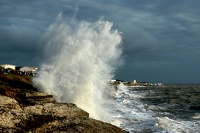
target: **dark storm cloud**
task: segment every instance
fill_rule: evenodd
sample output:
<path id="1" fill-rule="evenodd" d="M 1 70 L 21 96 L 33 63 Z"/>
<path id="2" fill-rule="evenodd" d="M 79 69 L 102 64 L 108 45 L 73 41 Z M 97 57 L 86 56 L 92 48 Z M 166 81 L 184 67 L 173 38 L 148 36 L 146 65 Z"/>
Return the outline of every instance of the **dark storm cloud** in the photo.
<path id="1" fill-rule="evenodd" d="M 26 61 L 33 60 L 34 64 L 38 64 L 41 52 L 43 47 L 41 41 L 49 25 L 54 22 L 58 14 L 62 13 L 67 22 L 73 19 L 77 21 L 83 20 L 90 21 L 95 21 L 102 17 L 106 20 L 114 22 L 114 28 L 117 28 L 122 32 L 124 53 L 126 65 L 117 71 L 117 77 L 127 80 L 134 78 L 140 80 L 153 81 L 173 82 L 174 79 L 184 75 L 185 79 L 181 80 L 181 79 L 176 82 L 186 82 L 187 78 L 191 80 L 187 82 L 200 82 L 198 66 L 200 66 L 200 38 L 200 25 L 199 6 L 200 2 L 197 0 L 170 0 L 166 1 L 154 0 L 133 0 L 129 1 L 125 0 L 112 0 L 108 1 L 102 0 L 56 0 L 58 1 L 50 0 L 36 0 L 32 1 L 22 0 L 6 0 L 0 2 L 0 63 L 11 63 L 26 64 Z M 172 74 L 174 78 L 170 78 Z"/>
<path id="2" fill-rule="evenodd" d="M 14 63 L 19 65 L 21 64 L 26 65 L 27 62 L 35 62 L 30 64 L 38 63 L 33 61 L 39 58 L 35 55 L 41 53 L 37 51 L 39 51 L 41 47 L 42 47 L 40 43 L 43 36 L 46 31 L 47 27 L 52 23 L 58 14 L 59 12 L 64 11 L 59 9 L 59 7 L 61 6 L 57 5 L 62 3 L 43 1 L 34 1 L 30 2 L 26 1 L 1 1 L 0 4 L 0 43 L 1 41 L 0 49 L 1 55 L 0 59 L 1 63 Z M 70 9 L 72 7 L 68 6 L 68 8 L 64 7 L 66 11 Z M 33 58 L 36 57 L 36 59 Z"/>
<path id="3" fill-rule="evenodd" d="M 14 64 L 15 62 L 16 64 L 19 60 L 21 63 L 21 58 L 27 58 L 23 60 L 28 62 L 27 57 L 30 56 L 29 59 L 30 59 L 35 55 L 33 55 L 39 47 L 39 42 L 41 34 L 41 29 L 37 29 L 39 28 L 34 24 L 38 24 L 37 23 L 32 21 L 33 20 L 28 20 L 14 19 L 10 18 L 8 19 L 4 19 L 3 23 L 1 20 L 0 25 L 0 38 L 1 46 L 0 44 L 1 61 L 2 63 L 13 62 L 10 60 L 15 60 Z"/>
<path id="4" fill-rule="evenodd" d="M 149 8 L 144 8 L 144 10 L 141 10 L 135 14 L 134 13 L 130 14 L 131 18 L 134 18 L 127 21 L 125 35 L 126 46 L 125 49 L 127 55 L 131 54 L 134 56 L 127 56 L 128 60 L 140 60 L 140 62 L 142 58 L 146 62 L 148 59 L 150 62 L 155 60 L 156 61 L 164 62 L 169 60 L 170 55 L 178 55 L 184 57 L 185 61 L 195 58 L 193 54 L 185 56 L 185 53 L 191 52 L 193 48 L 191 47 L 199 48 L 198 44 L 199 42 L 198 35 L 199 37 L 199 30 L 200 28 L 198 24 L 200 19 L 198 15 L 192 12 L 196 12 L 200 9 L 195 9 L 192 11 L 193 4 L 186 5 L 185 1 L 182 3 L 174 2 L 172 3 L 168 1 L 168 2 L 155 3 L 144 5 L 144 7 L 149 6 Z M 178 62 L 184 60 L 176 60 Z M 164 7 L 163 3 L 166 5 Z M 197 50 L 196 55 L 199 50 Z M 174 60 L 172 57 L 171 60 Z M 154 7 L 153 9 L 150 7 Z M 186 9 L 185 11 L 182 9 Z M 185 8 L 181 7 L 184 6 Z"/>

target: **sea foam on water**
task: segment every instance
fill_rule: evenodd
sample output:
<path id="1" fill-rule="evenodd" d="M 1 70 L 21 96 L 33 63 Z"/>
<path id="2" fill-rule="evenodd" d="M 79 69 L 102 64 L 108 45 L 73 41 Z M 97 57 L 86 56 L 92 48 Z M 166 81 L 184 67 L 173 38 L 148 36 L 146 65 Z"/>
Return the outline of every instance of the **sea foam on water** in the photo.
<path id="1" fill-rule="evenodd" d="M 89 113 L 90 117 L 104 121 L 108 121 L 108 117 L 102 105 L 104 101 L 103 93 L 108 87 L 107 83 L 114 77 L 114 73 L 116 64 L 120 62 L 120 57 L 122 52 L 121 43 L 121 38 L 120 33 L 116 30 L 112 29 L 113 24 L 107 21 L 101 20 L 94 22 L 90 22 L 82 21 L 79 23 L 67 23 L 62 17 L 62 15 L 59 15 L 55 23 L 52 24 L 48 29 L 46 35 L 44 39 L 44 53 L 45 57 L 41 66 L 39 76 L 33 79 L 34 85 L 41 91 L 51 94 L 55 97 L 57 101 L 64 102 L 68 102 L 76 104 L 76 105 Z"/>

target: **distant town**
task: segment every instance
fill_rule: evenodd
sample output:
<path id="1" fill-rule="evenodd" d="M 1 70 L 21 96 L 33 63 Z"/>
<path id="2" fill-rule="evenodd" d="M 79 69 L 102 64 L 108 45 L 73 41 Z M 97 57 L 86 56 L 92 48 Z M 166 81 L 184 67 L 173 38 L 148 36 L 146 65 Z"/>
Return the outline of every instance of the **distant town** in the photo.
<path id="1" fill-rule="evenodd" d="M 154 83 L 142 82 L 138 82 L 135 80 L 133 80 L 129 82 L 121 80 L 117 80 L 119 79 L 115 80 L 111 80 L 111 84 L 116 85 L 120 84 L 124 84 L 126 86 L 142 86 L 140 87 L 145 86 L 163 86 L 163 84 L 161 83 Z"/>
<path id="2" fill-rule="evenodd" d="M 3 74 L 18 74 L 28 76 L 36 76 L 37 74 L 38 69 L 37 67 L 25 66 L 21 66 L 23 67 L 9 64 L 1 64 L 0 67 L 0 73 Z"/>
<path id="3" fill-rule="evenodd" d="M 0 67 L 0 74 L 17 74 L 27 76 L 37 76 L 38 69 L 37 67 L 27 66 L 18 66 L 10 64 L 1 64 Z M 109 82 L 113 85 L 124 84 L 126 86 L 163 86 L 163 84 L 161 83 L 152 83 L 142 82 L 138 82 L 135 80 L 133 80 L 129 82 L 117 79 L 116 80 L 112 80 Z"/>

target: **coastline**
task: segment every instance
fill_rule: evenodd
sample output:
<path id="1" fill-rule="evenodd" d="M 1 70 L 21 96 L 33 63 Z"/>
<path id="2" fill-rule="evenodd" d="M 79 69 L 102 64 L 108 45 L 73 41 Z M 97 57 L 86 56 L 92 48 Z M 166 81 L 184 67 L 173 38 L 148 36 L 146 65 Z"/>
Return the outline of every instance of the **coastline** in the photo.
<path id="1" fill-rule="evenodd" d="M 73 103 L 60 103 L 55 100 L 52 95 L 47 94 L 42 92 L 38 92 L 37 89 L 32 86 L 31 80 L 31 76 L 24 76 L 12 74 L 0 74 L 0 126 L 0 131 L 3 132 L 47 132 L 94 132 L 98 132 L 102 133 L 106 132 L 119 133 L 123 133 L 127 132 L 120 128 L 110 124 L 97 120 L 93 119 L 89 117 L 89 113 L 79 108 Z"/>
<path id="2" fill-rule="evenodd" d="M 131 87 L 143 87 L 156 86 L 163 86 L 163 84 L 161 83 L 145 83 L 147 82 L 139 83 L 135 83 L 127 82 L 117 81 L 113 81 L 115 82 L 111 82 L 110 84 L 116 86 L 120 84 L 123 84 L 124 86 Z"/>

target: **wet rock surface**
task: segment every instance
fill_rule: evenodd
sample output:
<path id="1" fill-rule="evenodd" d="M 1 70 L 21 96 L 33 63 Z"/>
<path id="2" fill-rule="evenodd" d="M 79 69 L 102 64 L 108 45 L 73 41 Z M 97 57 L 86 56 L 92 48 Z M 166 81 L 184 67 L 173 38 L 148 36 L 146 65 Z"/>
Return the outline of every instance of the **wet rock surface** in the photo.
<path id="1" fill-rule="evenodd" d="M 121 129 L 108 123 L 103 122 L 90 118 L 89 117 L 89 113 L 79 108 L 75 104 L 69 103 L 59 103 L 54 100 L 53 96 L 40 92 L 38 92 L 32 89 L 33 90 L 7 87 L 10 85 L 4 86 L 0 81 L 0 132 L 3 133 L 26 133 L 24 132 L 35 133 L 51 132 L 58 133 L 60 132 L 65 133 L 83 133 L 81 132 L 90 133 L 121 133 L 126 132 Z"/>

